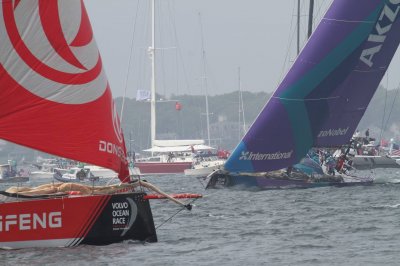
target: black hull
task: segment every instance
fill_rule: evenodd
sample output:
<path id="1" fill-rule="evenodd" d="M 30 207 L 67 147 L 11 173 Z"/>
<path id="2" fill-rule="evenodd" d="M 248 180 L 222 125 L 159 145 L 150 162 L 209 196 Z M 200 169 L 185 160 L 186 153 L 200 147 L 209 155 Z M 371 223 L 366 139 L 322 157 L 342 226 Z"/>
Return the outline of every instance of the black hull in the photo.
<path id="1" fill-rule="evenodd" d="M 272 177 L 260 175 L 240 174 L 223 173 L 216 171 L 208 176 L 206 189 L 212 189 L 236 187 L 267 189 L 298 189 L 322 187 L 332 186 L 337 187 L 359 186 L 372 185 L 374 181 L 370 178 L 362 178 L 347 176 L 343 178 L 341 177 L 331 177 L 327 176 L 320 180 L 315 180 L 308 178 L 300 179 L 302 178 L 294 179 L 274 176 Z"/>

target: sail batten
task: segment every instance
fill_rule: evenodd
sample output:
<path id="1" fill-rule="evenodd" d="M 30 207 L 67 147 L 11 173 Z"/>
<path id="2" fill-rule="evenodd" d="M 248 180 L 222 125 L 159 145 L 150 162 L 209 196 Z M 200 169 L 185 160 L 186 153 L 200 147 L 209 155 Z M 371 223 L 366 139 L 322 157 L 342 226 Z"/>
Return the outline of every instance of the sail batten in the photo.
<path id="1" fill-rule="evenodd" d="M 335 0 L 330 7 L 308 42 L 275 92 L 241 142 L 232 154 L 225 165 L 225 169 L 232 172 L 263 172 L 284 168 L 299 162 L 312 146 L 338 146 L 347 143 L 350 139 L 390 62 L 399 43 L 400 39 L 397 35 L 400 27 L 399 14 L 400 2 L 392 0 L 374 0 L 370 1 L 352 0 Z"/>
<path id="2" fill-rule="evenodd" d="M 82 0 L 64 0 L 52 1 L 34 0 L 0 1 L 0 80 L 0 138 L 28 147 L 59 156 L 105 167 L 117 171 L 122 181 L 129 175 L 125 143 L 109 85 L 102 64 L 98 49 L 92 34 L 90 23 Z"/>

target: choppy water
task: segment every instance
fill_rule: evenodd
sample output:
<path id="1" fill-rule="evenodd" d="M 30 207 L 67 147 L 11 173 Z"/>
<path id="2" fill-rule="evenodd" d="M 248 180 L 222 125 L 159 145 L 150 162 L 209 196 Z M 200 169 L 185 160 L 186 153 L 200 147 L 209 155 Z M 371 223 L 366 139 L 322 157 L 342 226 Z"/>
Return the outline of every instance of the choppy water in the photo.
<path id="1" fill-rule="evenodd" d="M 400 170 L 396 169 L 375 170 L 374 176 L 382 183 L 366 187 L 333 188 L 335 187 L 298 190 L 251 191 L 231 190 L 203 190 L 203 186 L 197 179 L 181 176 L 147 178 L 168 192 L 192 192 L 203 193 L 205 197 L 195 202 L 195 207 L 191 212 L 182 211 L 170 221 L 158 228 L 159 243 L 148 243 L 128 242 L 104 246 L 82 246 L 74 248 L 14 250 L 10 251 L 0 251 L 0 265 L 399 265 L 400 239 L 400 183 Z M 181 208 L 172 203 L 163 201 L 152 201 L 152 208 L 156 226 L 160 225 Z"/>

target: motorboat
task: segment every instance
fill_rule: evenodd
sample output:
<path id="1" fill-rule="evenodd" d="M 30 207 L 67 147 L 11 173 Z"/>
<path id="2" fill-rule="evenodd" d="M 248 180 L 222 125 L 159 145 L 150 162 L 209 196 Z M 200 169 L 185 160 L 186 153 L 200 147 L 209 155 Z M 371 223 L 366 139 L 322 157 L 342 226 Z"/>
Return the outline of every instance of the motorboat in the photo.
<path id="1" fill-rule="evenodd" d="M 79 182 L 90 181 L 94 182 L 95 181 L 99 181 L 99 176 L 95 176 L 91 171 L 89 168 L 86 168 L 74 167 L 69 169 L 66 173 L 64 173 L 56 169 L 55 170 L 53 177 L 57 180 L 61 182 Z"/>

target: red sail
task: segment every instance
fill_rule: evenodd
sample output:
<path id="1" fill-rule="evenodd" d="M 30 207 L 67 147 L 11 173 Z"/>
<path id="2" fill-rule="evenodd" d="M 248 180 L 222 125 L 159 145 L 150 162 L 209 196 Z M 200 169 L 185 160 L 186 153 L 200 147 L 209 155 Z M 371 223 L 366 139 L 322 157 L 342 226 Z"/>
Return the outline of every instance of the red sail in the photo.
<path id="1" fill-rule="evenodd" d="M 109 168 L 118 172 L 121 180 L 125 179 L 129 174 L 124 140 L 118 117 L 96 43 L 93 37 L 89 20 L 82 0 L 60 0 L 56 1 L 40 0 L 2 0 L 0 8 L 0 85 L 0 138 L 25 146 L 60 156 Z"/>

